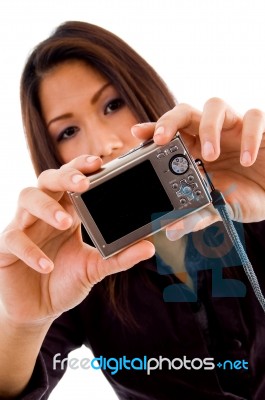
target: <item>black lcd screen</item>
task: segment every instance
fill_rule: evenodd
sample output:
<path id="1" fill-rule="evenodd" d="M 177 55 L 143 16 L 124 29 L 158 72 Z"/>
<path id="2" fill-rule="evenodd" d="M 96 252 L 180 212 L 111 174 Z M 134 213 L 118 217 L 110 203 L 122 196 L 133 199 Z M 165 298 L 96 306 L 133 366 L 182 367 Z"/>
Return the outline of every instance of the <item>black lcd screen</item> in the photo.
<path id="1" fill-rule="evenodd" d="M 147 160 L 96 187 L 89 190 L 82 194 L 82 198 L 100 231 L 106 243 L 110 243 L 151 222 L 154 218 L 154 214 L 160 213 L 159 217 L 173 210 L 173 206 L 149 160 Z"/>

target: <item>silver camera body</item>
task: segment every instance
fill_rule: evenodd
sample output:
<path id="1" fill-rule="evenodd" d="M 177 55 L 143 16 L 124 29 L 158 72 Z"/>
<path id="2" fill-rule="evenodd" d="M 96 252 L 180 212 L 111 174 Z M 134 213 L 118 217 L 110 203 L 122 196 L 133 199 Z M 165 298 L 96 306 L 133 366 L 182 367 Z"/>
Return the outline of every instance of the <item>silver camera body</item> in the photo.
<path id="1" fill-rule="evenodd" d="M 157 232 L 174 221 L 178 220 L 210 204 L 211 198 L 207 185 L 194 160 L 188 151 L 179 133 L 168 144 L 161 146 L 156 145 L 151 139 L 116 159 L 104 165 L 98 173 L 89 176 L 90 184 L 89 190 L 83 193 L 71 192 L 69 195 L 83 224 L 91 239 L 104 258 L 107 258 L 145 237 Z"/>

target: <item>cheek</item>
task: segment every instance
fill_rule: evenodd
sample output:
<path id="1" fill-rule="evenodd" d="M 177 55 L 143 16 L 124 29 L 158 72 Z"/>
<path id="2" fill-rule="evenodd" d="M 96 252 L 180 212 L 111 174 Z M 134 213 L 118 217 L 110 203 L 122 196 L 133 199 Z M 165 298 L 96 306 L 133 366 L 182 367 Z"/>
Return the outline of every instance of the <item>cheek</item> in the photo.
<path id="1" fill-rule="evenodd" d="M 83 154 L 89 154 L 89 153 L 88 149 L 75 143 L 74 145 L 73 145 L 70 140 L 69 143 L 66 143 L 59 148 L 58 151 L 63 164 L 65 164 L 69 162 L 75 158 Z"/>
<path id="2" fill-rule="evenodd" d="M 130 134 L 131 138 L 130 136 L 130 141 L 128 143 L 130 148 L 136 147 L 142 143 L 142 140 L 139 139 L 134 137 L 131 135 Z"/>
<path id="3" fill-rule="evenodd" d="M 119 131 L 119 135 L 124 144 L 131 148 L 136 146 L 142 142 L 143 141 L 137 138 L 132 135 L 131 130 L 132 126 L 138 123 L 138 122 L 134 116 L 128 111 L 122 120 L 120 119 L 118 124 L 120 128 Z"/>

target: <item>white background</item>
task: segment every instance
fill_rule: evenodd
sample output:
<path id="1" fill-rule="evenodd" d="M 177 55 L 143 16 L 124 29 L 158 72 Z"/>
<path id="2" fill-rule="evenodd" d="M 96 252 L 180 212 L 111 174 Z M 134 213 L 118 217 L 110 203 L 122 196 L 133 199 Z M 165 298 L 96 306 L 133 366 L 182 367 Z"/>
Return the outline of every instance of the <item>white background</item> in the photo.
<path id="1" fill-rule="evenodd" d="M 55 26 L 66 20 L 83 20 L 103 26 L 122 37 L 154 66 L 167 83 L 180 102 L 187 102 L 198 108 L 202 108 L 205 101 L 214 95 L 223 98 L 241 113 L 252 107 L 265 109 L 265 25 L 264 21 L 265 9 L 263 0 L 70 0 L 0 0 L 0 36 L 1 40 L 0 57 L 0 167 L 1 186 L 0 207 L 0 231 L 4 228 L 14 213 L 18 194 L 23 187 L 35 184 L 35 178 L 25 144 L 20 116 L 19 93 L 19 79 L 26 57 L 35 44 L 47 37 Z M 50 398 L 54 400 L 59 399 L 91 399 L 110 400 L 116 398 L 99 371 L 69 371 L 66 377 L 58 386 Z M 83 348 L 72 356 L 92 358 L 90 352 Z"/>

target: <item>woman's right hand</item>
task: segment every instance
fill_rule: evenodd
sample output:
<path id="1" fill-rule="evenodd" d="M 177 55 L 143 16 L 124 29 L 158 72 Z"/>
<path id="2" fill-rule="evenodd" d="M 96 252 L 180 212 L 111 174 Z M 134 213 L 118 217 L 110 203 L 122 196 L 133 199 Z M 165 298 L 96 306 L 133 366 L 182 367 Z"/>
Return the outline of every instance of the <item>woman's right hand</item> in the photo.
<path id="1" fill-rule="evenodd" d="M 154 253 L 154 246 L 148 241 L 141 241 L 105 261 L 96 249 L 84 243 L 81 236 L 80 221 L 66 192 L 71 191 L 81 192 L 89 189 L 89 179 L 84 175 L 96 171 L 101 165 L 101 159 L 91 156 L 80 156 L 57 170 L 47 170 L 39 176 L 37 187 L 24 189 L 20 195 L 16 215 L 14 219 L 0 236 L 0 316 L 17 325 L 31 326 L 52 321 L 62 313 L 78 304 L 87 296 L 93 285 L 102 280 L 105 276 L 128 269 L 140 261 L 151 257 Z"/>

